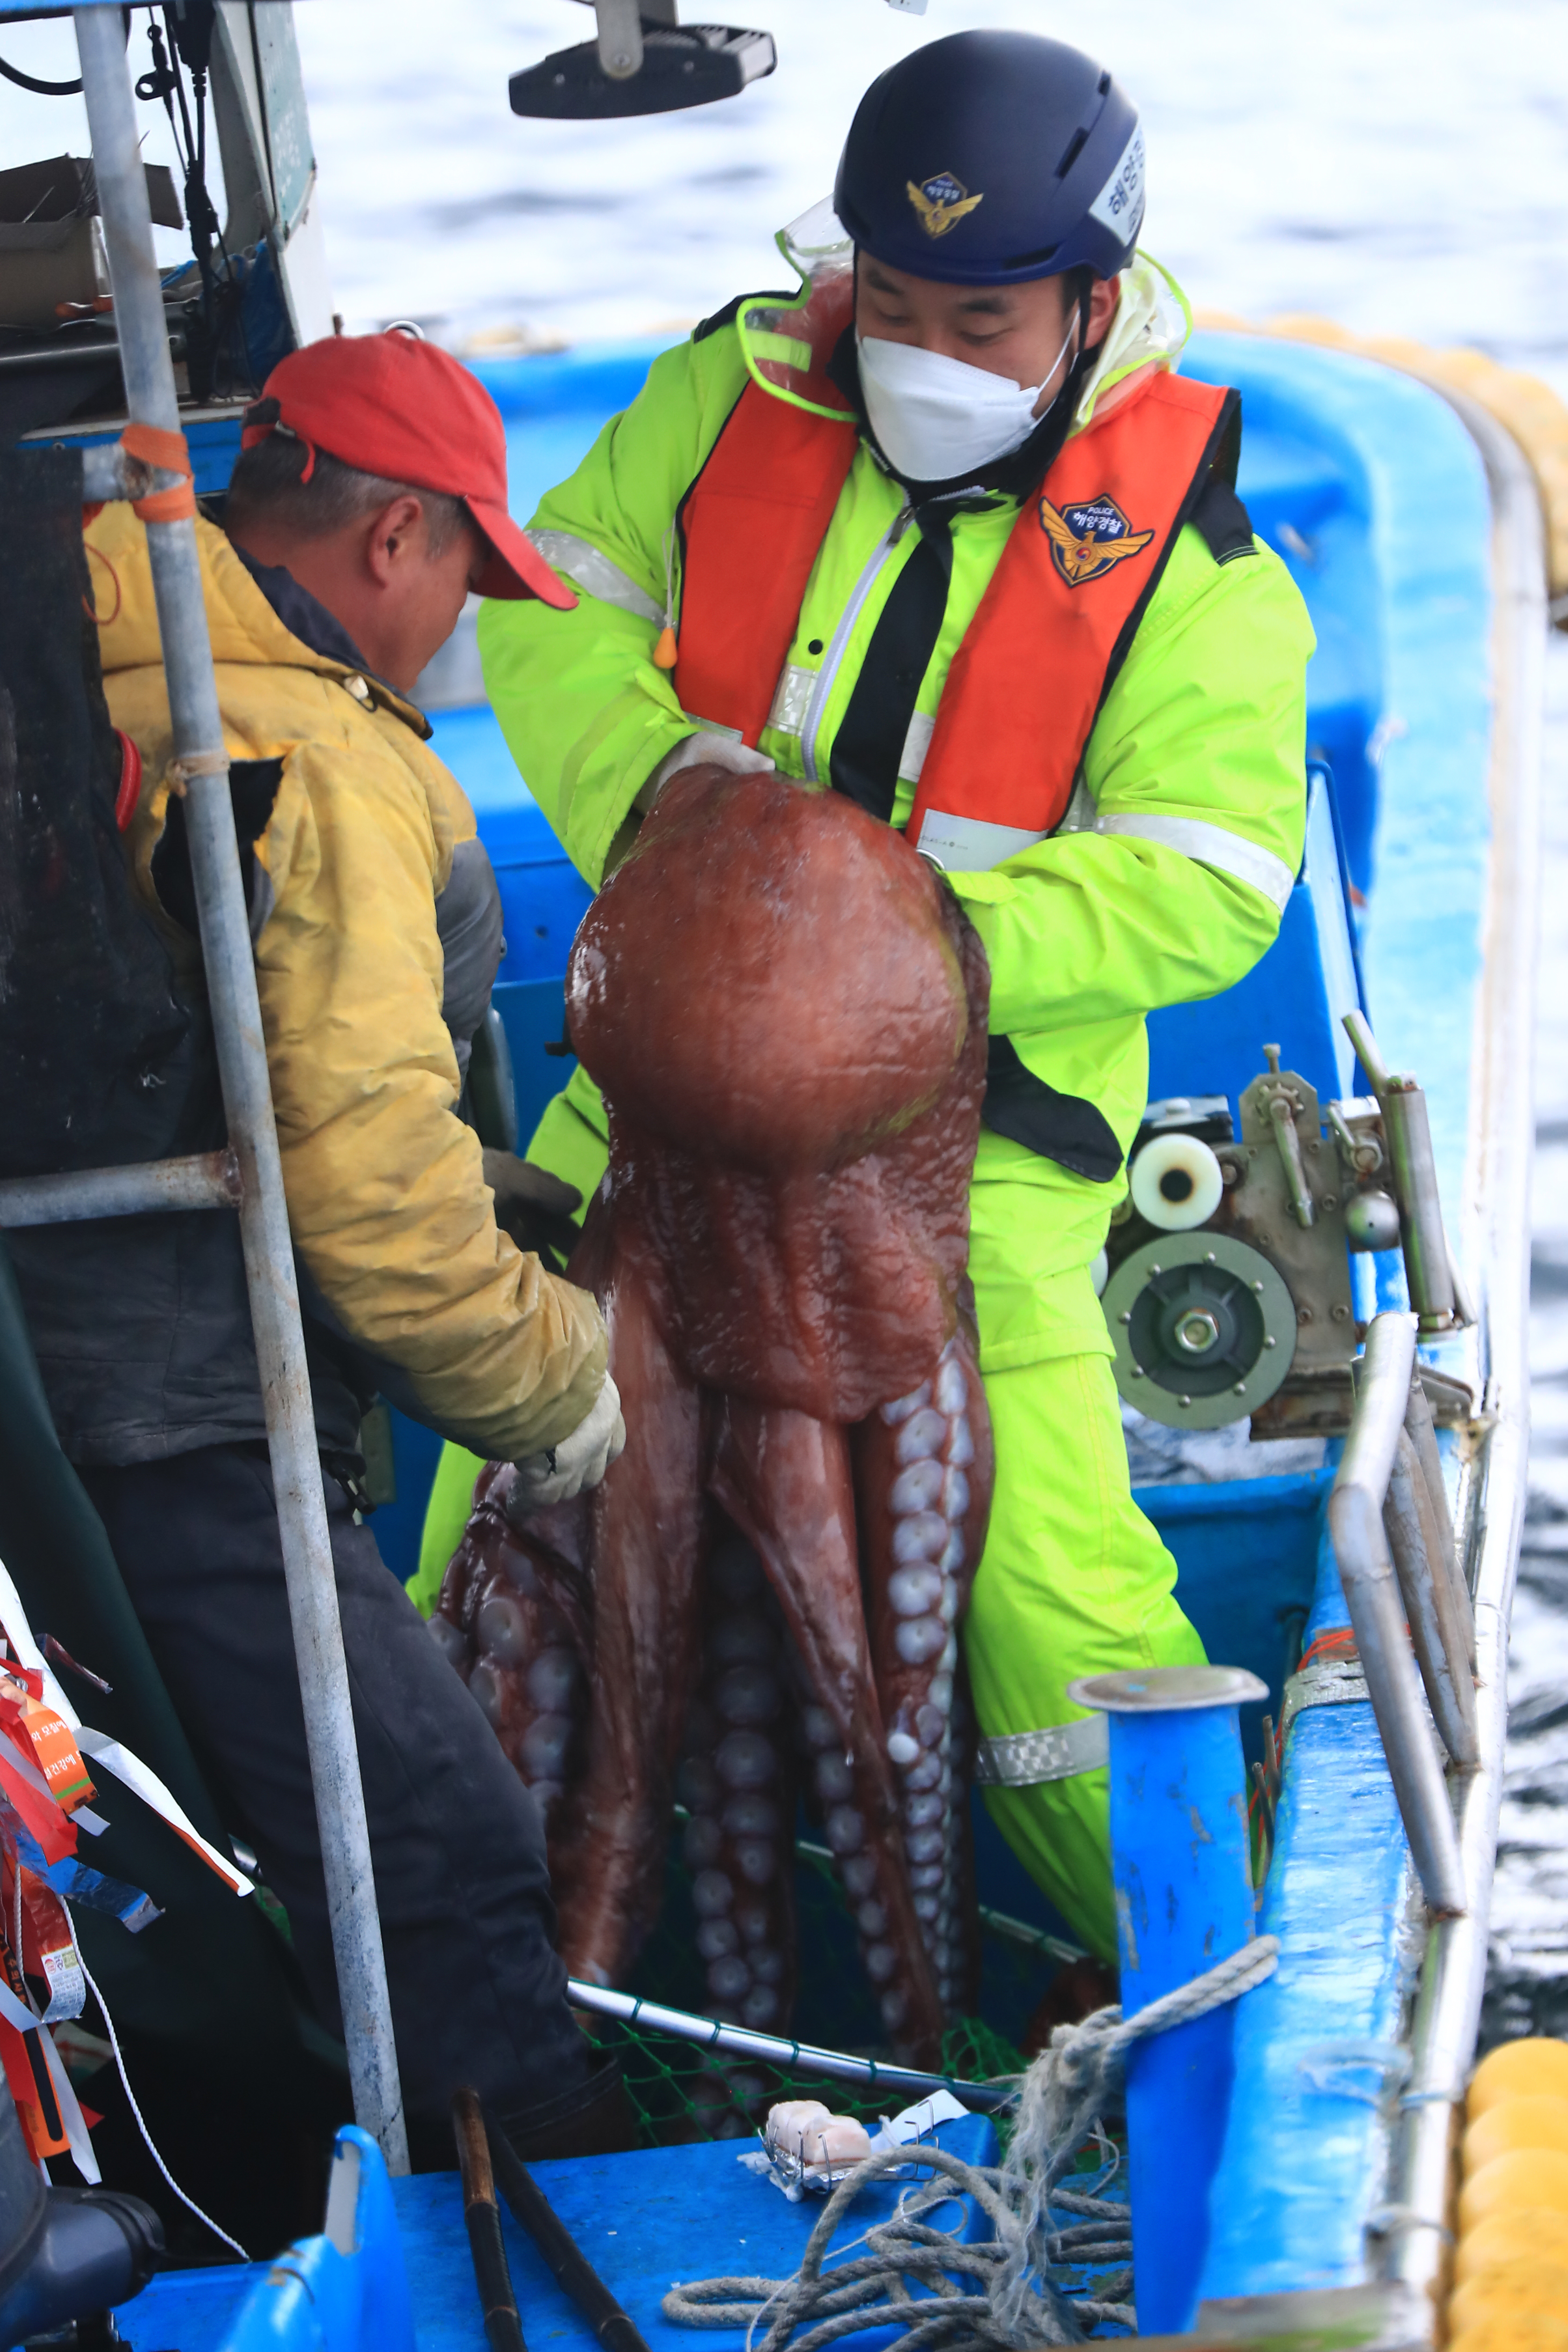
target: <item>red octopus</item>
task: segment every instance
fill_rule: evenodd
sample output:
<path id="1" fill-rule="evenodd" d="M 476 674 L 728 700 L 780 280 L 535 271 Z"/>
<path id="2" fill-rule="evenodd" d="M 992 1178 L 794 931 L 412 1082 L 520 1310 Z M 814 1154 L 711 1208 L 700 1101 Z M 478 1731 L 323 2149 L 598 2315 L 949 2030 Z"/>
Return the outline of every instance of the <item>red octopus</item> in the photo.
<path id="1" fill-rule="evenodd" d="M 608 1106 L 610 1163 L 569 1272 L 601 1300 L 627 1431 L 626 1451 L 591 1496 L 512 1522 L 509 1465 L 488 1467 L 442 1593 L 436 1630 L 545 1809 L 563 1954 L 573 1975 L 622 1984 L 657 1914 L 676 1790 L 690 1811 L 684 1837 L 711 2012 L 762 2028 L 785 2024 L 795 1991 L 792 1840 L 801 1792 L 836 1855 L 885 2027 L 900 2049 L 932 2058 L 945 2021 L 972 2001 L 976 1954 L 965 1811 L 972 1735 L 956 1639 L 985 1527 L 994 1474 L 989 1424 L 964 1302 L 969 1191 L 984 1081 L 989 977 L 982 947 L 952 895 L 900 836 L 836 794 L 811 794 L 781 779 L 700 767 L 674 779 L 581 926 L 566 980 L 569 1034 Z"/>

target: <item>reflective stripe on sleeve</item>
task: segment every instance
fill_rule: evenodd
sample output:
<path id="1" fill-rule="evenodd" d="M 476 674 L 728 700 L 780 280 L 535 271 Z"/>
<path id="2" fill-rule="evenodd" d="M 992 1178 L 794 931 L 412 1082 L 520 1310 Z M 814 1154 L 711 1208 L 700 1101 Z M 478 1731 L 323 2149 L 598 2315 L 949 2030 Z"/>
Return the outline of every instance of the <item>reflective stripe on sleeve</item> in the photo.
<path id="1" fill-rule="evenodd" d="M 1099 816 L 1093 830 L 1101 835 L 1147 840 L 1241 879 L 1260 893 L 1282 912 L 1294 887 L 1295 875 L 1280 858 L 1226 829 L 1192 819 L 1146 814 Z"/>
<path id="2" fill-rule="evenodd" d="M 666 619 L 662 608 L 602 551 L 576 535 L 554 530 L 529 530 L 524 536 L 552 568 L 564 573 L 596 601 L 612 604 L 660 626 Z"/>
<path id="3" fill-rule="evenodd" d="M 1047 838 L 1046 834 L 928 808 L 923 815 L 916 846 L 921 852 L 947 871 L 965 872 L 986 871 Z"/>
<path id="4" fill-rule="evenodd" d="M 1108 1719 L 1103 1714 L 1094 1714 L 1063 1726 L 980 1740 L 973 1778 L 979 1786 L 1028 1787 L 1073 1777 L 1105 1766 L 1109 1759 Z"/>

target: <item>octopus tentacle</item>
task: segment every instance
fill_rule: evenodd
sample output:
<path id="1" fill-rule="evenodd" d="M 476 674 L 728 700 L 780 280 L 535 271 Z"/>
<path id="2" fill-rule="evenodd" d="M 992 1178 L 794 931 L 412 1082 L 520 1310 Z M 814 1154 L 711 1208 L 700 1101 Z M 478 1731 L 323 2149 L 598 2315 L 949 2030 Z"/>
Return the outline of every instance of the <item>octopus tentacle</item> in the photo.
<path id="1" fill-rule="evenodd" d="M 674 1363 L 662 1335 L 654 1286 L 638 1257 L 611 1245 L 599 1289 L 628 1434 L 625 1453 L 590 1499 L 595 1686 L 585 1769 L 569 1794 L 551 1857 L 560 1918 L 560 1948 L 569 1973 L 601 1982 L 622 1982 L 658 1912 L 676 1765 L 700 1655 L 700 1576 L 707 1532 L 700 1476 L 701 1403 L 699 1392 Z"/>
<path id="2" fill-rule="evenodd" d="M 913 1904 L 945 2013 L 954 2015 L 973 1995 L 965 1913 L 966 1777 L 963 1730 L 955 1723 L 958 1634 L 984 1537 L 992 1486 L 989 1424 L 971 1341 L 962 1327 L 943 1350 L 931 1378 L 913 1392 L 885 1404 L 857 1429 L 853 1443 L 874 1664 L 889 1762 L 895 1774 Z"/>
<path id="3" fill-rule="evenodd" d="M 856 1522 L 847 1444 L 844 1429 L 790 1411 L 752 1405 L 731 1396 L 720 1407 L 709 1489 L 761 1555 L 816 1698 L 802 1714 L 815 1789 L 825 1808 L 825 1829 L 857 1927 L 863 1964 L 879 1998 L 882 2021 L 896 2043 L 924 2062 L 935 2062 L 943 2020 L 935 1977 L 921 1936 L 902 1842 L 898 1799 L 871 1665 L 858 1574 Z"/>
<path id="4" fill-rule="evenodd" d="M 690 1811 L 682 1843 L 698 1919 L 696 1945 L 706 1969 L 710 2014 L 754 2028 L 773 2029 L 786 2021 L 793 2004 L 795 1975 L 793 1826 L 796 1793 L 795 1760 L 780 1724 L 789 1702 L 783 1640 L 763 1566 L 752 1546 L 731 1534 L 714 1549 L 707 1577 L 705 1673 L 688 1726 L 687 1752 L 677 1784 Z"/>
<path id="5" fill-rule="evenodd" d="M 431 1632 L 464 1677 L 509 1758 L 541 1805 L 547 1827 L 581 1748 L 588 1710 L 585 1648 L 579 1612 L 563 1601 L 551 1559 L 510 1527 L 505 1515 L 512 1465 L 489 1466 L 476 1486 L 476 1508 L 447 1572 Z"/>

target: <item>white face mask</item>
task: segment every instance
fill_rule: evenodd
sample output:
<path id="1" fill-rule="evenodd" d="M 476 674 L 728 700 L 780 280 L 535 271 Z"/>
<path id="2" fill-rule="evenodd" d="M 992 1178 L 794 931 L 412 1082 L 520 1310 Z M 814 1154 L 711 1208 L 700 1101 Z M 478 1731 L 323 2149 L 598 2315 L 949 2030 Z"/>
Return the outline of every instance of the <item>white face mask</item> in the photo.
<path id="1" fill-rule="evenodd" d="M 869 421 L 879 446 L 898 473 L 916 481 L 937 482 L 982 468 L 1020 448 L 1037 425 L 1036 405 L 1071 342 L 1077 324 L 1076 314 L 1058 352 L 1039 385 L 1021 388 L 1015 381 L 916 345 L 857 335 L 860 379 Z"/>

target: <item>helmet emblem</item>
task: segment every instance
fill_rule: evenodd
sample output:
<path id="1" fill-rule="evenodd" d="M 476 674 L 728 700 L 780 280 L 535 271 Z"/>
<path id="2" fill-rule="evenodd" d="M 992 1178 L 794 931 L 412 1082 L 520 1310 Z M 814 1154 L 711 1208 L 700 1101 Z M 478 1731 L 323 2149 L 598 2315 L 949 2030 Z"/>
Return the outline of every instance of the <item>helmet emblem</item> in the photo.
<path id="1" fill-rule="evenodd" d="M 1128 519 L 1113 499 L 1102 494 L 1058 510 L 1043 494 L 1038 500 L 1040 526 L 1051 542 L 1051 554 L 1056 569 L 1068 587 L 1075 588 L 1104 576 L 1123 560 L 1144 551 L 1156 536 L 1153 530 L 1133 531 Z"/>
<path id="2" fill-rule="evenodd" d="M 936 173 L 920 184 L 907 183 L 907 193 L 926 234 L 934 239 L 942 236 L 983 202 L 983 194 L 970 196 L 963 184 L 948 172 Z"/>

